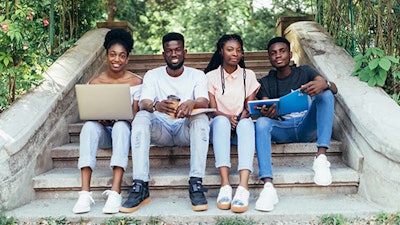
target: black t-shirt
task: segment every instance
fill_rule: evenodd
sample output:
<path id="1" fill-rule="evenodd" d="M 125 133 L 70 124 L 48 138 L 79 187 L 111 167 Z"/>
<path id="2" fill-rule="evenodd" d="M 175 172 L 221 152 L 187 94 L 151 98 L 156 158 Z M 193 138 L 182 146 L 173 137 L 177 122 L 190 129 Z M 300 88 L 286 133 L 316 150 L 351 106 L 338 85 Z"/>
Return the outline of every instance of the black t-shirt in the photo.
<path id="1" fill-rule="evenodd" d="M 300 88 L 300 86 L 309 82 L 315 79 L 319 74 L 315 69 L 308 65 L 305 65 L 297 67 L 293 66 L 290 75 L 285 78 L 281 79 L 277 78 L 277 70 L 271 70 L 267 76 L 262 77 L 259 81 L 261 85 L 259 92 L 257 94 L 257 99 L 262 99 L 263 97 L 267 97 L 271 99 L 274 98 L 278 98 L 285 95 L 289 93 L 293 90 Z"/>

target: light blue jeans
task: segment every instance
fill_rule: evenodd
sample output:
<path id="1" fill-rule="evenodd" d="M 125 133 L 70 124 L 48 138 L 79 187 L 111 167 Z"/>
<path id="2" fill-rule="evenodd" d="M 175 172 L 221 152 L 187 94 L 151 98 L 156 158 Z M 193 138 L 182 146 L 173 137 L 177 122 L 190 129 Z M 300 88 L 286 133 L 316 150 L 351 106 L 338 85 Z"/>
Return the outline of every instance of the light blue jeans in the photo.
<path id="1" fill-rule="evenodd" d="M 309 110 L 304 116 L 295 118 L 288 119 L 283 121 L 271 119 L 267 117 L 261 117 L 256 120 L 256 148 L 260 179 L 267 178 L 273 178 L 271 151 L 271 142 L 281 143 L 302 142 L 309 142 L 317 139 L 316 146 L 329 148 L 331 139 L 334 114 L 334 97 L 331 91 L 327 90 L 317 95 L 312 97 L 312 102 Z"/>
<path id="2" fill-rule="evenodd" d="M 231 143 L 231 124 L 228 118 L 224 116 L 216 116 L 212 121 L 210 126 L 211 128 L 210 136 L 212 137 L 212 140 L 215 157 L 215 164 L 216 168 L 225 166 L 231 168 L 231 163 L 230 158 L 231 144 L 237 145 L 238 151 L 238 171 L 246 169 L 253 171 L 253 163 L 255 148 L 255 134 L 254 125 L 253 121 L 249 118 L 240 120 L 236 128 L 236 133 Z"/>
<path id="3" fill-rule="evenodd" d="M 137 113 L 133 122 L 132 123 L 132 133 L 131 138 L 133 169 L 133 179 L 139 179 L 145 182 L 149 181 L 150 177 L 149 172 L 149 151 L 151 143 L 160 146 L 190 146 L 190 168 L 189 177 L 204 177 L 205 171 L 207 154 L 209 145 L 209 122 L 208 118 L 205 114 L 201 114 L 183 119 L 170 119 L 167 114 L 155 113 L 149 113 L 148 111 L 142 110 Z"/>
<path id="4" fill-rule="evenodd" d="M 119 121 L 115 122 L 113 126 L 104 126 L 98 122 L 94 121 L 87 121 L 83 126 L 80 135 L 80 154 L 78 162 L 78 168 L 89 167 L 93 170 L 96 164 L 96 157 L 98 148 L 112 148 L 112 154 L 110 164 L 111 169 L 115 166 L 123 168 L 125 172 L 128 162 L 128 157 L 130 145 L 131 127 L 130 123 L 125 121 Z"/>

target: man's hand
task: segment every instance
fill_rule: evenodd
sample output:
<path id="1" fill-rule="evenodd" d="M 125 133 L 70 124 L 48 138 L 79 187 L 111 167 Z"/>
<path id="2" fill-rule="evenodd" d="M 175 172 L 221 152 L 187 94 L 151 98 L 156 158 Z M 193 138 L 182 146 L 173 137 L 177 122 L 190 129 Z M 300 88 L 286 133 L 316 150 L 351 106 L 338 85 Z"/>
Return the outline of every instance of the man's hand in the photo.
<path id="1" fill-rule="evenodd" d="M 327 84 L 325 80 L 323 79 L 317 79 L 319 80 L 314 80 L 307 83 L 301 86 L 300 89 L 303 92 L 309 95 L 310 96 L 314 96 L 321 93 L 322 92 L 327 88 Z"/>
<path id="2" fill-rule="evenodd" d="M 176 111 L 176 118 L 184 118 L 190 116 L 191 113 L 195 106 L 195 101 L 193 100 L 187 100 L 180 105 Z"/>
<path id="3" fill-rule="evenodd" d="M 171 100 L 163 100 L 161 101 L 160 101 L 156 104 L 155 109 L 159 112 L 165 113 L 168 114 L 176 114 L 177 111 L 174 106 L 175 104 L 175 102 Z"/>
<path id="4" fill-rule="evenodd" d="M 260 111 L 263 116 L 268 117 L 274 119 L 276 116 L 276 104 L 271 105 L 270 107 L 266 107 L 266 105 L 264 105 L 262 106 Z"/>
<path id="5" fill-rule="evenodd" d="M 310 96 L 314 96 L 321 93 L 327 89 L 328 87 L 327 80 L 321 76 L 319 75 L 315 77 L 314 80 L 307 83 L 301 86 L 300 89 L 303 92 L 309 95 Z M 337 89 L 336 85 L 334 82 L 330 82 L 330 88 L 329 88 L 333 94 L 336 94 L 338 90 Z"/>

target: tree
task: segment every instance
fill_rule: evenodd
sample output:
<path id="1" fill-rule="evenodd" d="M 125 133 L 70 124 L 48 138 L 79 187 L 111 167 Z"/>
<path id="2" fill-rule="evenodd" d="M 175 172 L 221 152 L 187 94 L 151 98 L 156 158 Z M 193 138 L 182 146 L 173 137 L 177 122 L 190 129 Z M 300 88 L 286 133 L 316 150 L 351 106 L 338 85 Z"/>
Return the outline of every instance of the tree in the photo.
<path id="1" fill-rule="evenodd" d="M 53 1 L 55 13 L 54 23 L 50 24 L 51 0 L 38 1 L 22 0 L 14 1 L 6 0 L 0 2 L 0 71 L 0 113 L 4 110 L 22 94 L 41 83 L 43 71 L 54 62 L 54 60 L 73 44 L 82 35 L 89 30 L 95 28 L 95 22 L 101 19 L 106 10 L 104 0 L 96 1 L 70 0 Z M 55 29 L 54 36 L 50 37 L 49 30 L 50 25 L 54 26 Z M 55 41 L 55 46 L 50 46 L 50 39 Z"/>
<path id="2" fill-rule="evenodd" d="M 166 33 L 172 31 L 182 32 L 185 36 L 186 42 L 186 46 L 190 52 L 209 52 L 214 50 L 216 41 L 224 34 L 229 33 L 237 33 L 243 37 L 245 44 L 245 51 L 265 49 L 266 42 L 275 34 L 275 29 L 276 17 L 267 9 L 254 10 L 252 0 L 211 0 L 207 1 L 195 0 L 189 0 L 185 1 L 181 0 L 168 1 L 162 0 L 121 0 L 117 2 L 115 14 L 116 20 L 128 20 L 134 27 L 135 53 L 161 53 L 161 37 Z"/>
<path id="3" fill-rule="evenodd" d="M 273 6 L 272 10 L 278 14 L 279 14 L 287 16 L 296 16 L 311 13 L 316 10 L 313 9 L 314 3 L 315 0 L 272 0 Z"/>

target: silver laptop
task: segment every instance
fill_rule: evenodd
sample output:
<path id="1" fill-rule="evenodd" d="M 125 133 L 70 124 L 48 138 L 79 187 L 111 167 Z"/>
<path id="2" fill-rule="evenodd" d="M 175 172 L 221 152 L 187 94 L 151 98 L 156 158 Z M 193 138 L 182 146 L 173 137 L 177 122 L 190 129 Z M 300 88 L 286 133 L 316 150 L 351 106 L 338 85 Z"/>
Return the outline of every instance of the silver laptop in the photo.
<path id="1" fill-rule="evenodd" d="M 80 118 L 82 120 L 127 120 L 133 118 L 132 108 L 131 103 L 130 88 L 128 84 L 77 84 L 75 88 Z"/>

